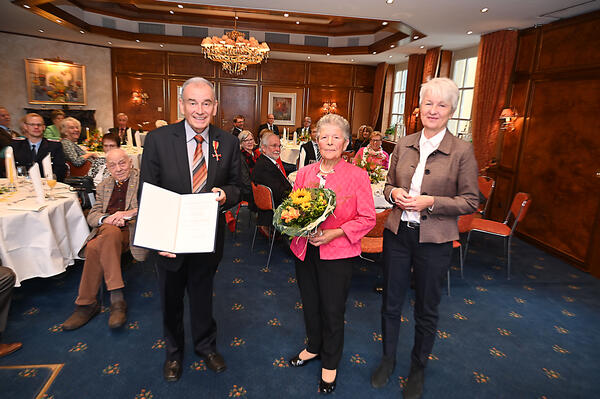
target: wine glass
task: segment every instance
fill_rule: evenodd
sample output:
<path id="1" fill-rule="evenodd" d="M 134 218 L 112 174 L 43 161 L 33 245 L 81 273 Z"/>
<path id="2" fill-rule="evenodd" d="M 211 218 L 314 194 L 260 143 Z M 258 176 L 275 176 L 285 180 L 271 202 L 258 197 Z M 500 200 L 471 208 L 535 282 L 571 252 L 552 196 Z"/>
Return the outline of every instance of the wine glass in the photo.
<path id="1" fill-rule="evenodd" d="M 57 183 L 57 178 L 55 174 L 51 174 L 53 175 L 47 177 L 46 180 L 47 185 L 50 187 L 50 191 L 49 192 L 48 197 L 50 200 L 54 200 L 55 198 L 53 192 L 53 190 Z"/>

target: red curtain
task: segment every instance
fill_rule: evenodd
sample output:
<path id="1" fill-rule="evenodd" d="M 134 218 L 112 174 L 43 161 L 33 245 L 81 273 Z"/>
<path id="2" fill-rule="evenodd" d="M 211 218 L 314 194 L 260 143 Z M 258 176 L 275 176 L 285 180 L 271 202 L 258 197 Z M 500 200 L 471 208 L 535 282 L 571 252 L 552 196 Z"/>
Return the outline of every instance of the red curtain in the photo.
<path id="1" fill-rule="evenodd" d="M 404 116 L 407 135 L 418 131 L 420 127 L 418 119 L 412 115 L 414 109 L 418 107 L 419 99 L 419 92 L 422 81 L 425 55 L 421 54 L 413 54 L 409 56 L 407 75 L 407 79 L 405 103 Z"/>
<path id="2" fill-rule="evenodd" d="M 422 82 L 424 83 L 433 78 L 437 76 L 439 59 L 440 57 L 441 47 L 435 47 L 437 48 L 428 49 L 425 56 L 424 66 L 423 73 Z"/>
<path id="3" fill-rule="evenodd" d="M 441 53 L 441 59 L 439 65 L 438 77 L 449 78 L 450 78 L 450 72 L 452 60 L 452 51 L 442 50 Z"/>
<path id="4" fill-rule="evenodd" d="M 472 112 L 472 134 L 474 149 L 480 170 L 487 165 L 494 155 L 499 128 L 499 116 L 505 104 L 507 91 L 510 80 L 517 49 L 518 37 L 518 31 L 502 30 L 482 36 L 479 45 Z"/>
<path id="5" fill-rule="evenodd" d="M 375 126 L 378 120 L 382 101 L 384 93 L 385 80 L 388 64 L 384 62 L 379 64 L 378 64 L 375 75 L 375 78 L 373 90 L 373 97 L 371 109 L 371 117 L 370 126 Z"/>

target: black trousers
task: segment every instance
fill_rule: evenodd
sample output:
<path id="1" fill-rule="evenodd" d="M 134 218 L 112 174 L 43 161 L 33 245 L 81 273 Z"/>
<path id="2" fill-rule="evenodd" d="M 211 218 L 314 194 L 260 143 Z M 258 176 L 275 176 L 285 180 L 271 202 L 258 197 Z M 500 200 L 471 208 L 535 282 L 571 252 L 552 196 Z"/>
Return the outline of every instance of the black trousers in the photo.
<path id="1" fill-rule="evenodd" d="M 194 349 L 197 354 L 204 355 L 216 351 L 216 341 L 217 327 L 213 315 L 213 280 L 218 265 L 214 254 L 189 254 L 177 256 L 184 256 L 183 264 L 177 271 L 168 271 L 158 265 L 157 269 L 163 319 L 163 326 L 168 360 L 182 360 L 184 351 L 184 293 L 188 295 L 190 310 L 191 327 Z"/>
<path id="2" fill-rule="evenodd" d="M 337 368 L 343 352 L 344 334 L 344 321 L 345 307 L 352 276 L 352 259 L 320 260 L 319 249 L 309 244 L 304 262 L 296 258 L 296 275 L 302 301 L 306 332 L 308 339 L 307 351 L 320 354 L 323 368 L 332 370 Z"/>
<path id="3" fill-rule="evenodd" d="M 6 327 L 8 315 L 9 310 L 12 296 L 12 292 L 15 284 L 16 278 L 15 273 L 9 267 L 0 266 L 0 341 L 3 333 Z"/>
<path id="4" fill-rule="evenodd" d="M 405 297 L 410 285 L 411 275 L 411 268 L 414 275 L 416 298 L 414 308 L 415 330 L 414 344 L 411 355 L 412 364 L 425 368 L 434 344 L 436 334 L 438 317 L 438 306 L 441 300 L 443 279 L 450 265 L 452 246 L 451 242 L 439 244 L 431 243 L 419 243 L 419 228 L 413 229 L 401 221 L 397 235 L 387 229 L 384 230 L 384 289 L 382 313 L 382 324 L 383 346 L 384 355 L 395 359 L 401 321 L 401 314 Z"/>

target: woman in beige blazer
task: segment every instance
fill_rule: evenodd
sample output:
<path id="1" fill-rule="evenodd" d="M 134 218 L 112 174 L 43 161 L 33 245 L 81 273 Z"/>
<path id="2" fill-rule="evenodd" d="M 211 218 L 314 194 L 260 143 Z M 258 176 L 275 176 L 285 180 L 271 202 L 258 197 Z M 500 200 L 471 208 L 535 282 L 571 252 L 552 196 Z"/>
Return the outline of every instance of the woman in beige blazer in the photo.
<path id="1" fill-rule="evenodd" d="M 384 191 L 385 196 L 394 207 L 386 223 L 384 234 L 384 290 L 382 312 L 383 359 L 371 378 L 372 385 L 377 388 L 384 386 L 395 369 L 397 343 L 400 329 L 402 306 L 411 281 L 411 271 L 415 282 L 415 337 L 411 357 L 411 367 L 406 387 L 403 393 L 404 399 L 422 397 L 424 381 L 424 369 L 434 344 L 443 279 L 450 265 L 452 241 L 459 238 L 457 223 L 457 216 L 474 212 L 478 204 L 477 165 L 471 144 L 457 138 L 447 130 L 447 122 L 456 109 L 459 94 L 456 84 L 448 78 L 436 78 L 422 85 L 420 92 L 420 112 L 424 130 L 398 140 L 394 150 Z"/>

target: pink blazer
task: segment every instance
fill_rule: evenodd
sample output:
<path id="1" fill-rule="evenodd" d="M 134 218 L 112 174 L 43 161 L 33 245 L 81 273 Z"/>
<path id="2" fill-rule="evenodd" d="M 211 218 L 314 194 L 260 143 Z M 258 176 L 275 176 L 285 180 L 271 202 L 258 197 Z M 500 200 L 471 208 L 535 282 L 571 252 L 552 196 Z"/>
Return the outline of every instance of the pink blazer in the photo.
<path id="1" fill-rule="evenodd" d="M 341 160 L 335 167 L 335 172 L 327 176 L 325 186 L 335 192 L 337 204 L 334 212 L 319 226 L 323 229 L 341 228 L 345 234 L 320 247 L 320 259 L 328 260 L 348 258 L 358 256 L 361 252 L 361 239 L 374 227 L 376 222 L 373 196 L 368 175 L 365 171 L 347 162 Z M 317 175 L 320 163 L 314 163 L 301 168 L 297 173 L 294 189 L 319 187 L 319 179 Z M 306 252 L 307 239 L 294 237 L 291 242 L 291 250 L 300 260 L 304 260 Z"/>

